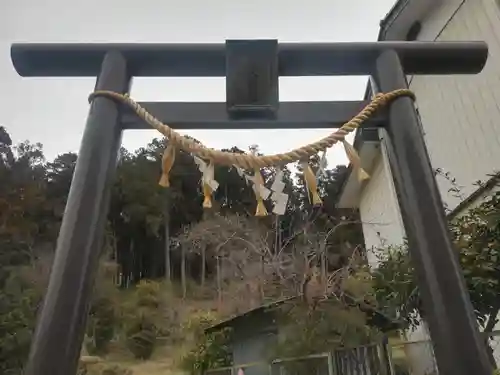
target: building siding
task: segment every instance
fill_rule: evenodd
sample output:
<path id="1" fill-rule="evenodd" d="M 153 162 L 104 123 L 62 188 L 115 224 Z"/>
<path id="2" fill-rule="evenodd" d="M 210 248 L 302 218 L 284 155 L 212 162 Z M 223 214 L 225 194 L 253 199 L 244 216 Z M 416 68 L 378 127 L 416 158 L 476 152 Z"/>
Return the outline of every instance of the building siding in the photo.
<path id="1" fill-rule="evenodd" d="M 498 0 L 441 0 L 440 5 L 433 9 L 422 22 L 422 29 L 417 40 L 457 41 L 484 40 L 489 44 L 489 58 L 483 72 L 477 75 L 445 76 L 419 76 L 409 77 L 410 87 L 417 95 L 417 105 L 421 118 L 424 135 L 433 168 L 439 168 L 455 179 L 460 191 L 459 195 L 449 191 L 453 186 L 448 179 L 438 176 L 437 180 L 444 203 L 451 210 L 476 189 L 475 182 L 487 180 L 489 174 L 500 170 L 500 9 Z M 395 193 L 392 186 L 386 158 L 382 157 L 378 162 L 386 165 L 376 166 L 371 179 L 362 190 L 360 201 L 360 209 L 367 249 L 380 245 L 380 236 L 387 244 L 400 244 L 404 235 Z"/>
<path id="2" fill-rule="evenodd" d="M 367 251 L 368 259 L 371 264 L 376 264 L 376 258 L 375 253 L 378 247 L 389 245 L 396 245 L 401 244 L 404 237 L 404 231 L 400 213 L 392 180 L 392 176 L 388 164 L 384 144 L 385 132 L 380 129 L 381 149 L 381 153 L 375 163 L 370 180 L 362 192 L 360 202 L 360 212 Z"/>
<path id="3" fill-rule="evenodd" d="M 433 167 L 442 169 L 456 179 L 461 191 L 460 197 L 448 192 L 452 184 L 442 178 L 438 178 L 442 198 L 451 210 L 476 189 L 475 182 L 479 180 L 484 181 L 488 179 L 488 174 L 500 169 L 500 14 L 497 0 L 444 0 L 442 4 L 424 20 L 419 40 L 455 41 L 484 40 L 489 44 L 489 57 L 483 72 L 478 75 L 448 76 L 416 76 L 411 79 L 410 87 L 416 94 L 427 145 Z"/>
<path id="4" fill-rule="evenodd" d="M 252 366 L 243 368 L 245 375 L 268 375 L 269 371 L 269 367 L 265 363 L 268 359 L 269 347 L 274 341 L 276 337 L 270 333 L 260 333 L 253 336 L 236 340 L 233 344 L 233 360 L 235 366 L 253 364 Z"/>
<path id="5" fill-rule="evenodd" d="M 454 208 L 477 189 L 474 182 L 488 180 L 488 175 L 496 171 L 500 171 L 500 0 L 440 0 L 440 4 L 431 11 L 422 22 L 422 28 L 417 40 L 426 41 L 462 41 L 479 40 L 487 42 L 489 47 L 489 57 L 484 69 L 479 75 L 445 76 L 419 76 L 409 77 L 410 88 L 415 92 L 425 139 L 433 168 L 439 168 L 455 179 L 461 191 L 458 195 L 449 191 L 453 186 L 448 179 L 438 176 L 437 180 L 443 201 L 450 210 Z M 402 242 L 404 234 L 397 202 L 387 161 L 382 153 L 372 174 L 371 179 L 365 186 L 360 196 L 360 210 L 367 250 L 381 245 L 381 238 L 388 244 L 398 244 Z M 421 340 L 427 337 L 425 325 L 413 332 L 408 332 L 409 340 Z M 415 363 L 432 360 L 428 355 L 414 353 L 418 359 Z M 494 354 L 498 364 L 500 358 L 500 347 L 495 347 Z M 369 260 L 374 264 L 374 255 L 369 253 Z M 420 375 L 420 371 L 413 372 Z M 500 329 L 500 324 L 495 328 Z"/>

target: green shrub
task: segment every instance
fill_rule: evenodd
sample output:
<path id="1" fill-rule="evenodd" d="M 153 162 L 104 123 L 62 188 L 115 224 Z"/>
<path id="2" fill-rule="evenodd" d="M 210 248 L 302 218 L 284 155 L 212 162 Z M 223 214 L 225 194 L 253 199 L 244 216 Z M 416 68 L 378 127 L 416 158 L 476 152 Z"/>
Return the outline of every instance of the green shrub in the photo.
<path id="1" fill-rule="evenodd" d="M 97 299 L 92 303 L 87 328 L 87 333 L 89 338 L 86 343 L 86 348 L 89 354 L 94 355 L 102 355 L 108 353 L 108 345 L 114 336 L 117 319 L 115 312 L 114 302 L 110 298 L 102 297 Z"/>
<path id="2" fill-rule="evenodd" d="M 126 307 L 125 332 L 126 345 L 135 358 L 140 359 L 147 359 L 151 357 L 153 353 L 157 343 L 156 339 L 159 331 L 159 322 L 162 317 L 161 313 L 162 309 L 160 283 L 149 281 L 141 281 L 136 287 L 129 303 Z"/>
<path id="3" fill-rule="evenodd" d="M 156 324 L 146 315 L 140 314 L 135 321 L 131 323 L 126 333 L 126 342 L 128 348 L 135 358 L 144 360 L 150 358 L 154 351 L 156 344 Z"/>
<path id="4" fill-rule="evenodd" d="M 37 308 L 41 298 L 39 293 L 14 272 L 10 276 L 6 281 L 0 293 L 0 373 L 3 375 L 18 375 L 25 363 L 29 353 L 32 335 L 34 330 Z"/>
<path id="5" fill-rule="evenodd" d="M 140 308 L 144 308 L 158 310 L 161 306 L 161 288 L 159 282 L 149 281 L 143 280 L 136 286 L 134 298 L 136 306 Z"/>
<path id="6" fill-rule="evenodd" d="M 183 331 L 187 339 L 190 340 L 190 347 L 187 353 L 181 359 L 181 368 L 191 374 L 199 374 L 208 369 L 220 367 L 230 366 L 232 361 L 231 352 L 229 345 L 230 329 L 225 329 L 207 334 L 204 329 L 217 323 L 217 317 L 209 312 L 203 312 L 201 313 L 193 314 L 182 326 Z"/>
<path id="7" fill-rule="evenodd" d="M 117 365 L 112 365 L 100 363 L 84 363 L 80 362 L 78 370 L 76 375 L 133 375 L 133 371 Z"/>
<path id="8" fill-rule="evenodd" d="M 133 374 L 132 370 L 127 369 L 123 367 L 116 365 L 110 365 L 112 366 L 107 366 L 102 369 L 99 375 L 133 375 Z"/>
<path id="9" fill-rule="evenodd" d="M 87 326 L 87 338 L 85 346 L 89 354 L 94 355 L 103 355 L 108 353 L 108 348 L 109 344 L 114 337 L 117 326 L 119 322 L 119 318 L 117 313 L 118 291 L 113 281 L 113 277 L 116 265 L 110 262 L 106 262 L 101 260 L 92 297 Z"/>

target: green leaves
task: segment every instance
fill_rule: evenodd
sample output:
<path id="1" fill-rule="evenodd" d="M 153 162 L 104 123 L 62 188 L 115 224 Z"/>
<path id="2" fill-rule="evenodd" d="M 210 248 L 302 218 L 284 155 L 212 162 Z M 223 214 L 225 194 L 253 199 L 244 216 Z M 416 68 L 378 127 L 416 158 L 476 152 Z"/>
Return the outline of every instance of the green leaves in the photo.
<path id="1" fill-rule="evenodd" d="M 149 359 L 153 353 L 156 346 L 156 339 L 158 332 L 161 317 L 162 305 L 161 291 L 159 283 L 148 281 L 142 281 L 136 286 L 129 304 L 126 308 L 125 319 L 125 331 L 127 347 L 137 359 Z"/>
<path id="2" fill-rule="evenodd" d="M 184 322 L 182 329 L 185 339 L 191 343 L 188 351 L 181 359 L 181 367 L 190 374 L 197 374 L 209 369 L 222 367 L 231 365 L 231 351 L 229 346 L 231 330 L 228 328 L 209 333 L 205 333 L 204 329 L 213 325 L 218 322 L 218 317 L 210 312 L 201 312 L 192 314 L 187 321 Z"/>
<path id="3" fill-rule="evenodd" d="M 491 319 L 495 319 L 500 306 L 497 300 L 500 293 L 500 192 L 495 192 L 481 203 L 450 222 L 450 231 L 457 248 L 459 261 L 462 268 L 473 306 L 479 321 L 484 328 Z M 394 248 L 379 248 L 379 267 L 373 271 L 379 303 L 395 315 L 399 315 L 406 319 L 411 326 L 415 323 L 415 317 L 418 312 L 425 315 L 421 307 L 413 268 L 407 250 L 407 245 Z"/>
<path id="4" fill-rule="evenodd" d="M 0 373 L 7 375 L 17 375 L 24 364 L 29 352 L 31 337 L 34 327 L 36 312 L 42 296 L 26 282 L 17 272 L 13 272 L 3 285 L 0 294 Z"/>

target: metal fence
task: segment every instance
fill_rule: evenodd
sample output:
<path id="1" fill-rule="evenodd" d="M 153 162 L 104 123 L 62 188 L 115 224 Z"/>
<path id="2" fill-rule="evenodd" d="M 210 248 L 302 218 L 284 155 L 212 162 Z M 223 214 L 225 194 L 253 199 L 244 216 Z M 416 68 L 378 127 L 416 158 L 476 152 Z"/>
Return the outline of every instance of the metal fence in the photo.
<path id="1" fill-rule="evenodd" d="M 233 375 L 233 372 L 235 375 L 238 374 L 234 371 L 233 367 L 227 367 L 229 368 L 224 368 L 210 369 L 205 371 L 204 374 L 207 375 Z"/>
<path id="2" fill-rule="evenodd" d="M 269 363 L 261 362 L 254 362 L 256 363 L 241 364 L 236 366 L 219 368 L 215 369 L 212 369 L 205 371 L 204 375 L 239 375 L 242 371 L 246 375 L 250 375 L 257 374 L 259 375 L 264 374 L 269 375 L 273 372 L 271 370 L 271 366 Z"/>
<path id="3" fill-rule="evenodd" d="M 438 369 L 433 349 L 431 339 L 425 340 L 404 342 L 391 347 L 391 357 L 393 372 L 394 375 L 438 375 Z M 499 368 L 500 364 L 500 331 L 495 331 L 490 333 L 483 333 L 484 336 L 488 338 L 488 343 L 491 350 L 491 355 Z"/>
<path id="4" fill-rule="evenodd" d="M 319 354 L 293 358 L 274 360 L 270 367 L 270 375 L 300 375 L 304 374 L 317 375 L 331 375 L 335 373 L 334 370 L 333 355 L 330 353 L 323 353 Z"/>
<path id="5" fill-rule="evenodd" d="M 363 346 L 352 349 L 347 349 L 337 350 L 335 353 L 335 364 L 337 368 L 336 374 L 341 375 L 370 375 L 389 374 L 387 367 L 388 365 L 387 361 L 383 361 L 382 345 L 375 345 Z"/>
<path id="6" fill-rule="evenodd" d="M 391 346 L 391 357 L 393 372 L 394 375 L 438 375 L 437 367 L 431 341 L 429 340 L 422 341 L 406 342 Z"/>
<path id="7" fill-rule="evenodd" d="M 246 375 L 357 375 L 390 375 L 390 370 L 383 366 L 388 366 L 387 362 L 382 359 L 383 352 L 380 345 L 375 344 L 371 345 L 350 349 L 343 349 L 330 353 L 324 353 L 299 357 L 275 360 L 270 363 L 259 362 L 209 370 L 204 373 L 207 375 L 237 375 L 241 374 L 240 369 Z"/>
<path id="8" fill-rule="evenodd" d="M 368 345 L 350 349 L 342 349 L 329 353 L 324 353 L 294 358 L 274 360 L 270 363 L 253 363 L 231 367 L 215 369 L 206 371 L 206 375 L 239 375 L 239 369 L 243 370 L 244 375 L 364 375 L 438 375 L 438 371 L 431 340 L 422 340 L 420 341 L 409 341 L 391 345 L 388 349 L 388 361 L 384 360 L 383 346 L 379 344 Z M 500 330 L 486 334 L 492 355 L 500 368 Z"/>

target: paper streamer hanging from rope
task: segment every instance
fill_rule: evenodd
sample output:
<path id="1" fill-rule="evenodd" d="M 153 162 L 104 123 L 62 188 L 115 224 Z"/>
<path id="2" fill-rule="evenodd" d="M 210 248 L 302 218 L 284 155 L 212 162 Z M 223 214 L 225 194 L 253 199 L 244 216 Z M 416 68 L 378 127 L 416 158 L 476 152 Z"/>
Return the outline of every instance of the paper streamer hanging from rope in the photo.
<path id="1" fill-rule="evenodd" d="M 304 177 L 309 194 L 310 203 L 314 206 L 318 206 L 322 205 L 322 201 L 319 195 L 316 177 L 312 170 L 311 166 L 309 165 L 309 161 L 302 161 L 298 164 L 300 164 L 303 170 Z"/>
<path id="2" fill-rule="evenodd" d="M 257 203 L 255 216 L 261 217 L 263 216 L 267 216 L 268 214 L 267 210 L 264 204 L 264 200 L 268 198 L 271 192 L 264 186 L 264 182 L 259 168 L 255 166 L 254 170 L 254 174 L 252 178 L 253 184 L 253 188 L 255 195 Z M 253 146 L 249 148 L 253 155 L 257 155 L 257 146 Z"/>
<path id="3" fill-rule="evenodd" d="M 289 197 L 288 195 L 282 192 L 285 186 L 282 181 L 283 177 L 283 171 L 279 168 L 275 178 L 273 184 L 269 190 L 264 185 L 259 183 L 260 182 L 255 183 L 255 177 L 249 175 L 242 169 L 236 166 L 232 166 L 237 172 L 239 176 L 245 180 L 247 184 L 251 184 L 253 190 L 258 189 L 259 193 L 263 200 L 270 198 L 273 203 L 273 213 L 280 215 L 283 215 L 286 209 Z"/>
<path id="4" fill-rule="evenodd" d="M 320 178 L 318 177 L 323 176 L 326 174 L 327 162 L 326 155 L 326 151 L 324 151 L 321 158 L 320 159 L 317 172 L 316 173 L 316 178 Z"/>
<path id="5" fill-rule="evenodd" d="M 162 157 L 162 174 L 159 181 L 159 185 L 163 187 L 170 187 L 169 175 L 173 165 L 175 161 L 175 148 L 172 142 L 169 141 L 165 150 Z"/>
<path id="6" fill-rule="evenodd" d="M 344 139 L 342 142 L 343 145 L 347 156 L 349 160 L 357 174 L 358 180 L 361 182 L 370 178 L 370 177 L 366 171 L 362 168 L 361 164 L 361 160 L 357 152 L 353 146 Z"/>
<path id="7" fill-rule="evenodd" d="M 213 208 L 212 199 L 212 195 L 217 189 L 219 185 L 214 176 L 214 167 L 213 163 L 207 163 L 203 160 L 197 156 L 193 156 L 194 160 L 202 174 L 201 183 L 204 196 L 203 207 L 206 208 Z"/>
<path id="8" fill-rule="evenodd" d="M 161 122 L 128 95 L 106 90 L 97 90 L 90 94 L 89 103 L 98 97 L 106 97 L 117 101 L 131 108 L 136 115 L 165 136 L 169 142 L 162 158 L 162 174 L 159 184 L 166 187 L 170 186 L 169 176 L 175 157 L 174 143 L 179 149 L 216 164 L 229 166 L 234 165 L 255 171 L 254 185 L 263 186 L 263 180 L 260 174 L 260 168 L 276 166 L 294 162 L 309 158 L 331 147 L 337 142 L 342 141 L 348 158 L 358 173 L 358 177 L 361 181 L 370 177 L 361 167 L 361 161 L 354 147 L 345 141 L 345 136 L 357 129 L 379 109 L 389 104 L 399 97 L 408 97 L 415 101 L 415 95 L 409 89 L 398 89 L 390 92 L 376 94 L 369 104 L 363 108 L 360 112 L 336 131 L 325 137 L 313 143 L 305 145 L 285 153 L 270 155 L 246 155 L 238 153 L 221 151 L 205 147 L 189 137 L 183 136 L 166 124 Z M 317 191 L 317 182 L 311 169 L 307 162 L 303 166 L 306 183 L 310 192 L 310 199 L 313 204 L 322 204 Z M 259 186 L 254 188 L 258 201 L 258 207 L 264 207 Z M 208 197 L 213 191 L 211 187 L 210 193 L 206 191 Z"/>
<path id="9" fill-rule="evenodd" d="M 268 198 L 271 192 L 264 186 L 264 182 L 261 174 L 260 169 L 256 168 L 254 174 L 251 178 L 253 183 L 253 189 L 256 197 L 257 203 L 255 216 L 268 216 L 267 210 L 264 204 L 264 200 Z"/>
<path id="10" fill-rule="evenodd" d="M 272 192 L 271 197 L 272 202 L 273 200 L 273 213 L 277 215 L 284 215 L 286 211 L 287 206 L 289 197 L 287 193 L 283 193 L 285 186 L 285 184 L 283 181 L 284 173 L 282 169 L 278 168 L 271 188 Z"/>

